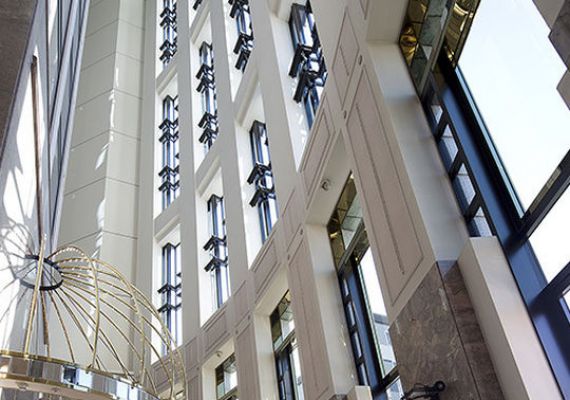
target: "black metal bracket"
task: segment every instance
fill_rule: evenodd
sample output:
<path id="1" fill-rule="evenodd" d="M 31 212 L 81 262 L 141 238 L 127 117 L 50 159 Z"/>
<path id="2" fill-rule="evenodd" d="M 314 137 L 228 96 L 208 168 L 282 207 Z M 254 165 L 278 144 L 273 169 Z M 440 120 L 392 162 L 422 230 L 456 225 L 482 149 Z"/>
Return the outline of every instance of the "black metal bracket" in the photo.
<path id="1" fill-rule="evenodd" d="M 409 391 L 404 393 L 404 396 L 400 399 L 403 400 L 427 399 L 430 400 L 440 400 L 439 394 L 445 390 L 446 386 L 443 381 L 437 381 L 432 385 L 427 385 L 416 383 Z"/>

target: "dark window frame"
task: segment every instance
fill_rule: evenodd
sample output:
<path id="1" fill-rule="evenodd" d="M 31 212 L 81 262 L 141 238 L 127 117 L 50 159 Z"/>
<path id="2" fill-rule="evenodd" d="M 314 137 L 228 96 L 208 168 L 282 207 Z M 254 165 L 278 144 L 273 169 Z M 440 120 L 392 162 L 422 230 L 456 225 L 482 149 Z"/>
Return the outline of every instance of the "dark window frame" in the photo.
<path id="1" fill-rule="evenodd" d="M 227 368 L 232 366 L 237 369 L 237 365 L 236 361 L 235 354 L 232 354 L 227 358 L 215 368 L 215 374 L 216 396 L 216 400 L 238 400 L 238 384 L 234 387 L 227 391 L 225 387 L 225 372 Z M 218 386 L 224 384 L 224 394 L 218 397 Z"/>
<path id="2" fill-rule="evenodd" d="M 307 118 L 307 123 L 310 129 L 312 126 L 317 112 L 320 101 L 322 88 L 324 88 L 328 74 L 322 49 L 310 3 L 308 0 L 305 6 L 294 3 L 291 7 L 291 12 L 289 20 L 289 27 L 292 43 L 294 50 L 294 54 L 289 71 L 289 75 L 298 80 L 296 90 L 293 97 L 296 102 L 302 102 L 304 106 Z"/>
<path id="3" fill-rule="evenodd" d="M 163 9 L 160 15 L 160 26 L 163 32 L 163 41 L 158 49 L 162 52 L 158 58 L 162 61 L 164 69 L 168 65 L 176 53 L 177 49 L 177 4 L 175 0 L 164 0 L 163 5 Z"/>
<path id="4" fill-rule="evenodd" d="M 180 254 L 180 244 L 168 243 L 162 247 L 162 258 L 161 287 L 156 290 L 161 297 L 161 303 L 158 310 L 162 317 L 164 323 L 170 332 L 176 344 L 181 346 L 182 342 L 182 328 L 179 319 L 182 308 L 182 276 Z"/>
<path id="5" fill-rule="evenodd" d="M 288 312 L 292 314 L 290 299 L 290 293 L 288 290 L 270 316 L 271 331 L 277 378 L 279 396 L 279 400 L 297 400 L 304 397 L 304 393 L 298 394 L 298 385 L 293 383 L 295 378 L 294 371 L 293 353 L 299 346 L 294 328 L 284 336 L 281 323 L 284 314 Z"/>
<path id="6" fill-rule="evenodd" d="M 496 236 L 501 245 L 541 343 L 563 395 L 570 397 L 570 343 L 568 339 L 569 309 L 562 297 L 570 287 L 570 262 L 548 283 L 533 250 L 529 238 L 568 188 L 570 181 L 570 150 L 565 156 L 526 212 L 521 213 L 522 208 L 517 198 L 473 98 L 459 68 L 455 68 L 442 49 L 439 55 L 435 72 L 431 73 L 421 98 L 425 113 L 439 148 L 441 156 L 452 181 L 461 165 L 472 192 L 471 202 L 454 184 L 456 196 L 471 236 Z"/>
<path id="7" fill-rule="evenodd" d="M 244 72 L 252 50 L 253 50 L 254 42 L 253 30 L 250 12 L 249 1 L 247 0 L 228 0 L 229 4 L 232 5 L 230 12 L 230 17 L 235 19 L 236 24 L 237 36 L 236 42 L 233 49 L 234 54 L 238 55 L 235 68 Z"/>
<path id="8" fill-rule="evenodd" d="M 210 238 L 202 248 L 209 253 L 210 260 L 204 268 L 206 272 L 210 273 L 213 281 L 212 290 L 216 309 L 220 308 L 228 298 L 230 285 L 229 276 L 227 243 L 225 221 L 225 208 L 223 198 L 214 194 L 209 199 L 207 204 L 209 219 L 209 228 Z"/>
<path id="9" fill-rule="evenodd" d="M 347 215 L 352 204 L 359 198 L 351 174 L 347 181 L 327 226 L 333 257 L 337 271 L 339 286 L 356 373 L 360 384 L 370 386 L 372 398 L 376 400 L 386 399 L 387 391 L 399 380 L 399 373 L 397 365 L 389 371 L 385 371 L 381 363 L 380 355 L 376 340 L 376 328 L 375 324 L 377 316 L 370 313 L 366 299 L 366 289 L 363 284 L 364 280 L 359 261 L 370 247 L 362 215 L 347 244 L 343 236 L 342 219 Z"/>
<path id="10" fill-rule="evenodd" d="M 201 93 L 203 114 L 198 123 L 198 127 L 202 129 L 203 131 L 198 140 L 203 144 L 206 152 L 212 147 L 218 135 L 219 129 L 218 125 L 217 104 L 217 99 L 214 72 L 214 57 L 212 45 L 205 41 L 200 45 L 199 52 L 201 65 L 195 77 L 199 80 L 199 84 L 196 90 Z"/>
<path id="11" fill-rule="evenodd" d="M 173 96 L 167 95 L 163 100 L 163 120 L 159 126 L 159 128 L 162 133 L 159 138 L 162 148 L 162 153 L 161 168 L 158 174 L 161 179 L 161 183 L 158 189 L 161 193 L 162 201 L 162 209 L 165 209 L 178 197 L 180 188 L 179 167 L 179 142 L 178 119 L 178 96 Z"/>
<path id="12" fill-rule="evenodd" d="M 249 203 L 251 207 L 256 207 L 258 211 L 262 242 L 265 242 L 269 236 L 277 220 L 278 216 L 277 204 L 272 170 L 270 158 L 266 125 L 255 119 L 250 129 L 250 142 L 253 168 L 248 177 L 247 182 L 255 187 L 255 191 Z"/>

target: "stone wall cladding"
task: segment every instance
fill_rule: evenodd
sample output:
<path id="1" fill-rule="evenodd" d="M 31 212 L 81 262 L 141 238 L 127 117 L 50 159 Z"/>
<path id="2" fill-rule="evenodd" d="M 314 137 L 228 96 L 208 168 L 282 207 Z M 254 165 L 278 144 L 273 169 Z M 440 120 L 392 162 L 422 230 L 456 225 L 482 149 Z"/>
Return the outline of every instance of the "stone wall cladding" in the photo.
<path id="1" fill-rule="evenodd" d="M 432 384 L 438 380 L 444 381 L 448 387 L 441 396 L 442 400 L 462 399 L 499 400 L 504 399 L 469 297 L 457 263 L 441 262 L 433 266 L 409 301 L 390 328 L 391 335 L 403 386 L 407 392 L 415 383 Z"/>

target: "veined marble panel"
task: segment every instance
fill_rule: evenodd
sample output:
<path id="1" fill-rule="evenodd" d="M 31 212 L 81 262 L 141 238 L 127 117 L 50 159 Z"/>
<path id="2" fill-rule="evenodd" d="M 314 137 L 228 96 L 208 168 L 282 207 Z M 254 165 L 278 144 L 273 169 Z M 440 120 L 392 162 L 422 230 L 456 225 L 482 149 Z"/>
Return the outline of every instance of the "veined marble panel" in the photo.
<path id="1" fill-rule="evenodd" d="M 434 264 L 414 294 L 390 328 L 390 334 L 394 348 L 402 383 L 405 390 L 409 390 L 415 383 L 431 384 L 439 380 L 444 381 L 447 387 L 441 400 L 500 400 L 504 398 L 493 368 L 468 295 L 457 264 L 443 265 Z"/>

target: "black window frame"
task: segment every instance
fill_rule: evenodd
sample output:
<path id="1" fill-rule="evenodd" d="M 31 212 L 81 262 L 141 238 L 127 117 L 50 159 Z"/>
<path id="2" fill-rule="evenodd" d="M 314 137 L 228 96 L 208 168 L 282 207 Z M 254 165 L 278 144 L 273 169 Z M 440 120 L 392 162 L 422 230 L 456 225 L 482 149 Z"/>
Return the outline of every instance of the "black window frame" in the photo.
<path id="1" fill-rule="evenodd" d="M 326 82 L 328 74 L 324 56 L 311 6 L 308 0 L 306 5 L 292 4 L 289 22 L 289 27 L 294 53 L 289 72 L 290 77 L 297 79 L 297 86 L 293 98 L 297 103 L 302 102 L 304 106 L 309 130 L 312 126 L 320 103 L 321 96 L 321 92 Z"/>
<path id="2" fill-rule="evenodd" d="M 163 100 L 162 107 L 163 120 L 159 126 L 161 133 L 159 139 L 162 149 L 161 169 L 158 174 L 161 179 L 158 189 L 161 193 L 162 201 L 162 210 L 166 209 L 179 195 L 180 188 L 179 167 L 179 140 L 178 117 L 178 96 L 174 96 L 166 95 Z"/>
<path id="3" fill-rule="evenodd" d="M 279 400 L 299 400 L 304 399 L 304 392 L 299 395 L 297 389 L 298 385 L 293 383 L 295 378 L 294 371 L 294 363 L 292 359 L 293 353 L 299 346 L 294 328 L 284 336 L 283 334 L 281 322 L 285 313 L 290 313 L 294 322 L 291 306 L 290 293 L 288 290 L 270 316 L 270 320 L 272 336 L 272 340 L 276 369 L 276 375 L 278 386 Z"/>
<path id="4" fill-rule="evenodd" d="M 216 400 L 238 400 L 238 384 L 234 387 L 227 391 L 225 387 L 225 373 L 228 367 L 232 367 L 237 369 L 237 365 L 235 355 L 235 353 L 233 353 L 215 368 L 215 374 L 216 396 Z M 218 397 L 218 386 L 224 384 L 224 394 Z"/>
<path id="5" fill-rule="evenodd" d="M 370 246 L 362 215 L 358 217 L 358 222 L 347 244 L 342 232 L 342 221 L 347 214 L 354 201 L 359 201 L 352 173 L 347 180 L 333 213 L 327 225 L 327 230 L 337 272 L 339 286 L 352 353 L 359 384 L 369 386 L 374 400 L 384 400 L 388 398 L 387 392 L 399 381 L 399 372 L 397 364 L 389 371 L 384 370 L 377 342 L 376 331 L 376 323 L 377 315 L 371 313 L 367 304 L 363 275 L 360 266 L 360 261 Z M 354 215 L 349 218 L 354 219 Z"/>
<path id="6" fill-rule="evenodd" d="M 170 332 L 177 346 L 182 345 L 182 326 L 181 322 L 182 302 L 182 272 L 180 254 L 180 244 L 173 244 L 169 242 L 162 247 L 162 256 L 161 287 L 156 290 L 161 298 L 160 306 L 158 307 L 158 311 L 161 315 L 164 323 Z"/>
<path id="7" fill-rule="evenodd" d="M 278 209 L 268 143 L 267 129 L 265 124 L 255 119 L 250 129 L 250 142 L 253 168 L 248 177 L 247 182 L 255 187 L 255 191 L 249 203 L 251 207 L 256 207 L 258 211 L 262 242 L 265 242 L 269 236 L 278 218 Z"/>
<path id="8" fill-rule="evenodd" d="M 198 127 L 202 129 L 203 131 L 198 140 L 203 144 L 206 152 L 212 147 L 218 135 L 219 129 L 218 125 L 217 100 L 214 70 L 214 59 L 213 48 L 210 43 L 203 41 L 199 49 L 199 53 L 201 65 L 196 75 L 199 82 L 196 90 L 201 93 L 202 107 L 203 114 L 198 123 Z"/>
<path id="9" fill-rule="evenodd" d="M 207 203 L 207 207 L 209 219 L 209 230 L 210 236 L 203 249 L 209 253 L 210 260 L 204 268 L 212 277 L 212 288 L 215 309 L 219 309 L 229 297 L 230 291 L 230 285 L 228 265 L 228 255 L 226 231 L 225 216 L 225 209 L 223 197 L 212 194 Z"/>
<path id="10" fill-rule="evenodd" d="M 164 69 L 170 62 L 176 53 L 177 49 L 177 4 L 176 0 L 163 0 L 163 8 L 160 17 L 160 27 L 162 28 L 163 36 L 163 41 L 160 46 L 159 49 L 161 53 L 159 57 L 163 64 Z"/>
<path id="11" fill-rule="evenodd" d="M 235 19 L 236 24 L 237 36 L 236 42 L 233 49 L 234 54 L 238 56 L 236 61 L 235 68 L 244 72 L 252 50 L 254 45 L 254 39 L 252 23 L 251 19 L 249 1 L 247 0 L 228 0 L 228 3 L 232 6 L 230 10 L 230 17 Z"/>
<path id="12" fill-rule="evenodd" d="M 570 261 L 549 283 L 546 278 L 529 240 L 533 233 L 567 189 L 570 183 L 570 149 L 566 154 L 526 212 L 521 215 L 521 207 L 478 109 L 459 68 L 451 64 L 444 47 L 440 51 L 435 70 L 431 72 L 425 89 L 420 96 L 427 119 L 440 151 L 441 156 L 453 182 L 459 163 L 463 168 L 472 192 L 472 200 L 466 202 L 465 195 L 454 186 L 457 198 L 471 236 L 496 236 L 505 254 L 525 305 L 563 395 L 570 397 L 570 343 L 568 339 L 569 309 L 563 297 L 570 287 Z"/>

